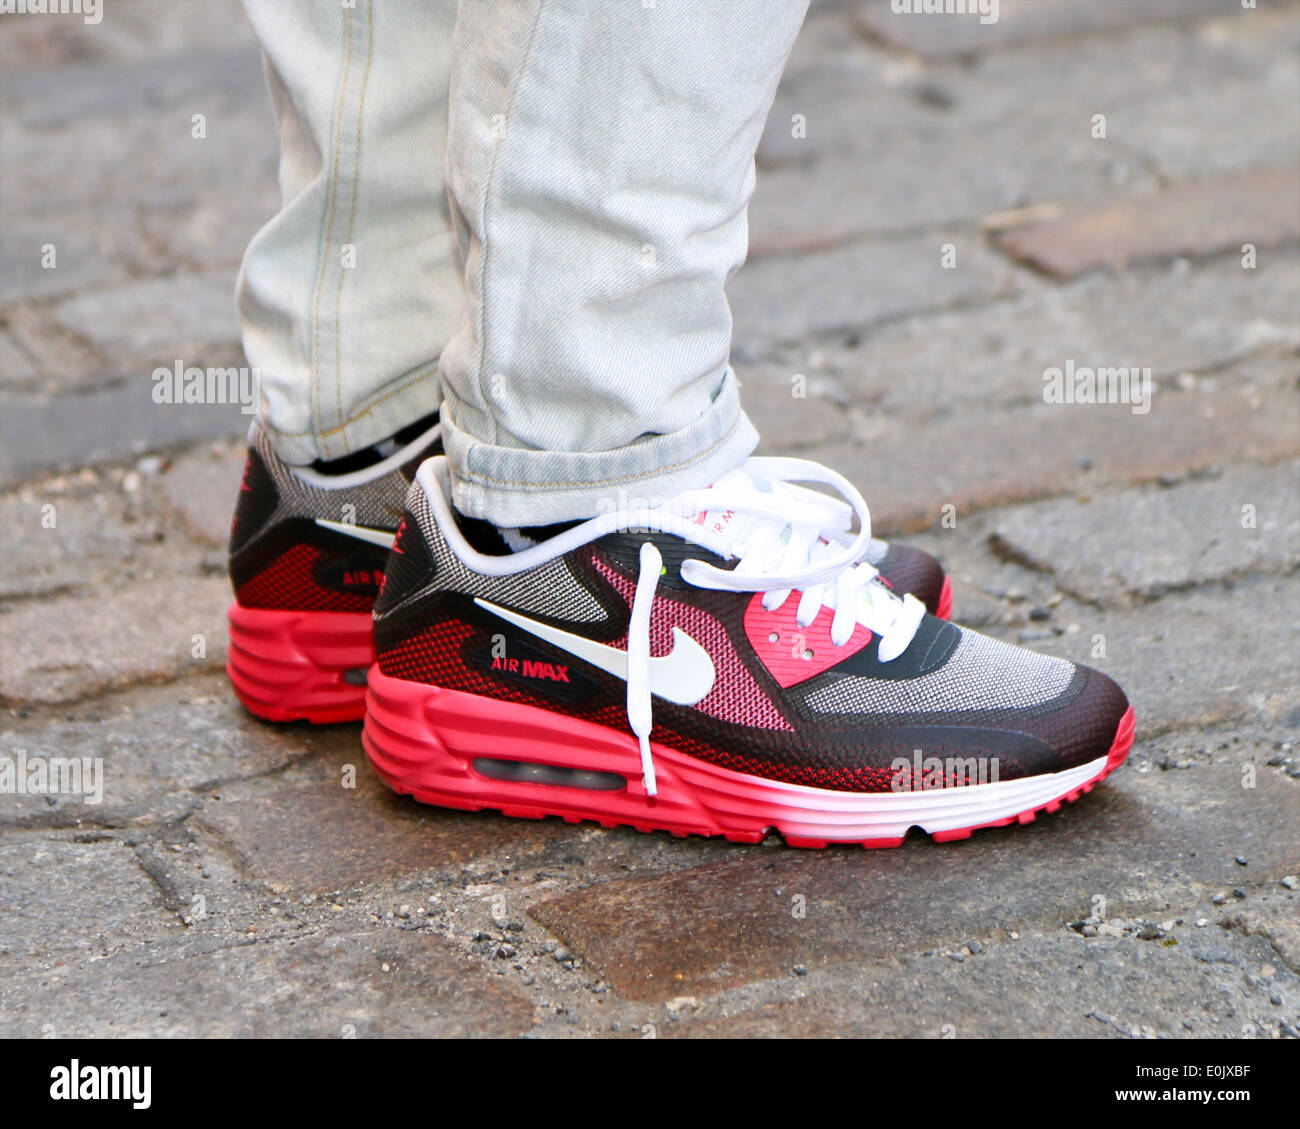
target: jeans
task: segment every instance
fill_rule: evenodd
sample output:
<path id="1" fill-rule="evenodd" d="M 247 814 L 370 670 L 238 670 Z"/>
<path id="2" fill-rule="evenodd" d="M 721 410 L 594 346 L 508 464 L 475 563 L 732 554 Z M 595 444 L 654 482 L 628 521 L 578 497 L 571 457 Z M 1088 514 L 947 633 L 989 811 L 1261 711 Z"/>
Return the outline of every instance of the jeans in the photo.
<path id="1" fill-rule="evenodd" d="M 630 502 L 646 505 L 715 480 L 751 453 L 758 437 L 742 409 L 729 359 L 731 320 L 723 285 L 745 256 L 755 148 L 808 0 L 460 0 L 303 0 L 244 0 L 263 48 L 281 143 L 281 210 L 250 243 L 240 272 L 238 303 L 248 361 L 260 370 L 265 424 L 281 458 L 298 464 L 344 456 L 441 407 L 455 505 L 463 513 L 508 526 L 578 519 Z"/>

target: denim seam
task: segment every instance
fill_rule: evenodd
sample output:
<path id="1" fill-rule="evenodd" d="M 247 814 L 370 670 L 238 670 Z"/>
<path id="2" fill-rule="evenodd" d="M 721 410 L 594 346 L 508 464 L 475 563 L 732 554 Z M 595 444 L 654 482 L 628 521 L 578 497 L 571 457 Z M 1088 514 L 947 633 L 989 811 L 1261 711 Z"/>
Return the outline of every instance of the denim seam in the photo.
<path id="1" fill-rule="evenodd" d="M 344 62 L 340 76 L 331 133 L 330 192 L 313 302 L 311 359 L 310 368 L 312 411 L 316 425 L 314 434 L 318 437 L 325 435 L 320 409 L 320 374 L 319 369 L 320 311 L 326 271 L 333 242 L 333 220 L 336 204 L 341 143 L 341 127 L 344 102 L 352 56 L 352 22 L 354 9 L 343 8 L 346 32 Z"/>
<path id="2" fill-rule="evenodd" d="M 368 400 L 350 417 L 336 426 L 325 430 L 289 431 L 277 428 L 268 423 L 263 423 L 267 430 L 287 438 L 306 438 L 337 434 L 369 414 L 375 407 L 424 379 L 435 376 L 437 371 L 437 361 L 431 365 L 422 366 L 396 378 L 397 383 L 388 387 Z"/>
<path id="3" fill-rule="evenodd" d="M 503 153 L 512 131 L 510 117 L 518 97 L 519 89 L 523 82 L 546 0 L 537 0 L 537 6 L 518 68 L 511 85 L 505 109 L 506 121 L 506 135 L 495 148 L 484 186 L 480 220 L 482 233 L 482 246 L 478 293 L 479 299 L 476 315 L 479 342 L 476 380 L 480 400 L 488 410 L 483 413 L 491 425 L 493 441 L 498 438 L 498 428 L 488 400 L 483 391 L 486 365 L 487 343 L 486 339 L 489 251 L 487 217 L 497 173 L 503 161 Z"/>
<path id="4" fill-rule="evenodd" d="M 351 195 L 344 245 L 351 244 L 354 231 L 361 176 L 361 162 L 364 120 L 368 83 L 373 57 L 374 32 L 373 27 L 373 4 L 367 4 L 366 63 L 362 77 L 358 104 Z M 342 419 L 343 413 L 341 390 L 342 379 L 341 364 L 342 315 L 343 311 L 342 296 L 346 272 L 340 264 L 335 311 L 335 351 L 336 419 Z M 339 429 L 343 431 L 342 440 L 345 455 L 351 450 L 344 427 Z"/>

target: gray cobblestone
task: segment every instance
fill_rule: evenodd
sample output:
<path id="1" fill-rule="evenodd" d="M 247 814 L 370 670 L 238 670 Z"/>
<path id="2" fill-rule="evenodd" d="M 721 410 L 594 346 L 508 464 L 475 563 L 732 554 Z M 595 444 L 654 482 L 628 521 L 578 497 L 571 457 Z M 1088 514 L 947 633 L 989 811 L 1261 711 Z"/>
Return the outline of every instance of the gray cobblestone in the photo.
<path id="1" fill-rule="evenodd" d="M 225 610 L 230 601 L 230 587 L 226 577 L 170 578 L 116 591 L 110 600 L 102 593 L 92 596 L 56 596 L 47 602 L 22 604 L 3 617 L 4 646 L 0 651 L 0 702 L 30 704 L 69 702 L 103 690 L 209 670 L 224 665 L 226 648 Z"/>
<path id="2" fill-rule="evenodd" d="M 0 966 L 16 959 L 47 964 L 61 956 L 79 953 L 102 957 L 162 936 L 180 923 L 163 909 L 158 891 L 127 846 L 113 839 L 83 842 L 23 832 L 6 835 L 0 843 L 0 944 Z"/>
<path id="3" fill-rule="evenodd" d="M 160 367 L 172 367 L 174 351 L 186 346 L 238 341 L 231 276 L 226 270 L 132 283 L 111 290 L 87 293 L 60 303 L 54 312 L 61 326 L 86 337 L 101 347 L 156 354 Z M 188 366 L 192 359 L 181 356 Z"/>
<path id="4" fill-rule="evenodd" d="M 1175 948 L 1134 940 L 1085 939 L 1066 934 L 1006 940 L 976 958 L 954 963 L 936 952 L 821 977 L 807 989 L 783 993 L 784 998 L 748 1010 L 740 1000 L 697 1022 L 666 1028 L 667 1037 L 797 1037 L 895 1039 L 1042 1038 L 1193 1037 L 1208 1038 L 1277 1037 L 1278 1019 L 1270 1015 L 1269 994 L 1282 991 L 1286 1017 L 1300 1008 L 1300 982 L 1291 970 L 1280 968 L 1267 944 L 1218 932 L 1208 938 L 1180 928 Z M 1242 974 L 1255 976 L 1271 962 L 1275 969 L 1262 988 L 1246 985 Z"/>
<path id="5" fill-rule="evenodd" d="M 1111 491 L 1084 499 L 1061 500 L 1017 508 L 1001 519 L 992 536 L 1000 552 L 1013 556 L 1039 569 L 1052 572 L 1062 589 L 1082 600 L 1103 605 L 1134 598 L 1148 599 L 1198 584 L 1214 584 L 1252 573 L 1288 573 L 1300 568 L 1300 462 L 1263 467 L 1236 466 L 1210 481 L 1187 483 L 1168 489 L 1156 486 L 1139 490 Z"/>
<path id="6" fill-rule="evenodd" d="M 760 260 L 736 278 L 729 291 L 734 311 L 736 337 L 747 348 L 863 326 L 921 309 L 937 310 L 954 305 L 997 297 L 1011 286 L 1010 270 L 976 242 L 949 232 L 894 241 L 854 244 L 844 248 L 808 254 L 792 260 L 778 259 Z M 965 248 L 961 269 L 946 270 L 942 264 L 943 246 L 956 240 Z"/>
<path id="7" fill-rule="evenodd" d="M 1111 31 L 1150 21 L 1189 19 L 1200 16 L 1232 14 L 1241 7 L 1233 0 L 1147 0 L 1142 4 L 1080 4 L 1067 0 L 1001 0 L 998 21 L 987 23 L 978 17 L 920 20 L 895 12 L 888 0 L 865 0 L 859 10 L 860 27 L 890 43 L 934 57 L 959 56 L 1038 39 Z"/>

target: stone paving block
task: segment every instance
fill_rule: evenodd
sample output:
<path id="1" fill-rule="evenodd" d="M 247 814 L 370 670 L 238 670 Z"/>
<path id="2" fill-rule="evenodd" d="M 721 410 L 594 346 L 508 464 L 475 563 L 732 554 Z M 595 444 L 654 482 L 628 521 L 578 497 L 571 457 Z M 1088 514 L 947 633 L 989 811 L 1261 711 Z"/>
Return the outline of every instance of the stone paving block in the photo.
<path id="1" fill-rule="evenodd" d="M 1270 466 L 1234 466 L 1210 481 L 1186 483 L 1168 489 L 1155 486 L 1036 504 L 1013 509 L 999 520 L 992 535 L 996 550 L 1041 571 L 1051 571 L 1060 587 L 1080 600 L 1105 605 L 1131 598 L 1153 599 L 1171 590 L 1221 582 L 1251 572 L 1289 573 L 1300 567 L 1300 462 L 1293 461 Z"/>
<path id="2" fill-rule="evenodd" d="M 0 755 L 15 761 L 20 749 L 30 757 L 102 758 L 104 790 L 102 803 L 93 804 L 78 796 L 0 795 L 0 824 L 72 826 L 79 821 L 103 824 L 172 819 L 202 803 L 201 791 L 215 789 L 230 781 L 271 773 L 310 756 L 355 742 L 355 734 L 307 726 L 273 726 L 255 719 L 238 704 L 223 673 L 186 682 L 185 686 L 144 687 L 66 710 L 52 717 L 47 713 L 0 715 Z"/>
<path id="3" fill-rule="evenodd" d="M 1181 83 L 1250 79 L 1293 49 L 1300 34 L 1300 12 L 1295 6 L 1271 10 L 1247 21 L 1229 18 L 1194 28 L 1160 23 L 1131 28 L 1125 35 L 1041 41 L 1019 51 L 990 53 L 973 66 L 961 60 L 931 60 L 905 56 L 851 33 L 852 13 L 832 13 L 806 21 L 787 65 L 759 151 L 759 166 L 775 167 L 792 161 L 827 160 L 849 151 L 871 156 L 879 129 L 892 119 L 906 117 L 914 128 L 925 121 L 952 132 L 955 143 L 962 131 L 974 125 L 1012 127 L 1017 119 L 1089 122 L 1101 87 L 1110 106 L 1159 96 Z M 793 136 L 791 114 L 803 112 L 807 127 L 805 137 Z M 889 174 L 890 160 L 866 165 L 867 178 Z M 945 159 L 965 160 L 972 154 L 964 151 L 944 154 Z"/>
<path id="4" fill-rule="evenodd" d="M 1207 929 L 1179 929 L 1175 948 L 1137 939 L 1083 938 L 1062 933 L 1007 942 L 959 962 L 937 953 L 929 957 L 912 956 L 828 975 L 823 983 L 794 982 L 788 998 L 737 1014 L 658 1026 L 661 1037 L 938 1039 L 991 1038 L 1241 1038 L 1244 1029 L 1264 1038 L 1277 1030 L 1279 1019 L 1293 1022 L 1300 1005 L 1300 980 L 1272 958 L 1266 944 Z M 1281 1009 L 1270 1002 L 1274 994 L 1282 996 Z"/>
<path id="5" fill-rule="evenodd" d="M 220 192 L 177 203 L 174 207 L 152 209 L 141 220 L 144 237 L 157 246 L 170 265 L 178 262 L 192 268 L 204 268 L 223 265 L 237 269 L 247 246 L 258 230 L 276 214 L 280 202 L 276 178 L 271 175 L 264 176 L 254 169 L 244 190 L 236 193 Z"/>
<path id="6" fill-rule="evenodd" d="M 760 172 L 750 214 L 752 259 L 760 261 L 770 255 L 835 247 L 847 239 L 970 222 L 982 216 L 1044 200 L 1106 197 L 1118 191 L 1152 190 L 1156 185 L 1127 153 L 1093 142 L 1085 129 L 1072 132 L 1061 111 L 990 124 L 947 119 L 934 110 L 919 111 L 905 104 L 896 109 L 888 103 L 868 113 L 858 109 L 854 140 L 835 132 L 830 155 L 823 159 L 765 168 Z M 1028 165 L 1022 158 L 1025 151 L 1050 151 L 1051 157 Z M 869 140 L 865 151 L 847 148 Z"/>
<path id="7" fill-rule="evenodd" d="M 15 401 L 4 404 L 0 419 L 0 483 L 22 479 L 37 471 L 78 468 L 205 439 L 241 439 L 246 436 L 251 418 L 239 403 L 188 404 L 158 404 L 152 399 L 155 385 L 149 376 L 158 357 L 131 362 L 129 378 L 114 386 L 42 402 Z M 205 369 L 247 366 L 241 350 L 234 341 L 222 346 L 205 346 L 181 359 Z"/>
<path id="8" fill-rule="evenodd" d="M 139 544 L 128 516 L 127 502 L 118 491 L 109 490 L 65 496 L 39 487 L 0 497 L 0 525 L 10 532 L 7 566 L 0 580 L 0 600 L 83 588 L 110 570 L 120 570 L 138 556 Z M 45 527 L 48 521 L 54 522 L 54 528 Z"/>
<path id="9" fill-rule="evenodd" d="M 1294 656 L 1300 653 L 1300 577 L 1258 576 L 1226 584 L 1167 595 L 1158 602 L 1102 611 L 1080 605 L 1062 606 L 1053 613 L 1052 623 L 1066 628 L 1063 636 L 1046 629 L 1032 643 L 1032 648 L 1098 668 L 1123 685 L 1137 713 L 1139 737 L 1193 723 L 1209 725 L 1231 720 L 1280 721 L 1293 726 L 1300 718 L 1300 685 L 1295 676 Z M 1096 653 L 1099 644 L 1105 648 L 1104 657 Z"/>
<path id="10" fill-rule="evenodd" d="M 1042 607 L 1052 614 L 1064 598 L 1050 575 L 1034 571 L 1014 560 L 997 557 L 989 548 L 987 531 L 1007 510 L 994 510 L 957 524 L 954 528 L 941 528 L 906 536 L 907 543 L 931 553 L 940 560 L 953 584 L 955 595 L 955 616 L 960 623 L 986 632 L 997 627 L 1037 627 L 1038 623 L 1028 617 L 1031 610 Z"/>
<path id="11" fill-rule="evenodd" d="M 224 445 L 216 449 L 189 453 L 175 459 L 159 478 L 160 485 L 169 502 L 181 515 L 190 534 L 205 543 L 224 547 L 229 539 L 231 519 L 238 494 L 247 452 L 239 445 Z"/>
<path id="12" fill-rule="evenodd" d="M 1294 7 L 1243 21 L 1231 17 L 1203 26 L 1195 36 L 1179 25 L 1148 25 L 1124 36 L 1050 41 L 1026 50 L 985 55 L 977 68 L 891 57 L 846 36 L 832 49 L 819 40 L 808 45 L 818 56 L 799 66 L 800 45 L 778 93 L 758 155 L 760 172 L 751 214 L 751 256 L 830 246 L 842 239 L 965 221 L 1046 201 L 1108 201 L 1161 188 L 1145 145 L 1149 132 L 1133 123 L 1154 120 L 1187 138 L 1188 156 L 1196 157 L 1196 118 L 1169 102 L 1170 91 L 1235 89 L 1234 103 L 1209 110 L 1225 138 L 1204 155 L 1219 172 L 1283 164 L 1295 123 L 1283 112 L 1266 126 L 1238 128 L 1243 107 L 1286 104 L 1285 74 L 1300 19 Z M 1092 117 L 1107 113 L 1110 142 L 1092 138 Z"/>
<path id="13" fill-rule="evenodd" d="M 7 387 L 32 381 L 36 374 L 33 358 L 24 351 L 11 334 L 0 331 L 0 380 Z"/>
<path id="14" fill-rule="evenodd" d="M 1000 602 L 966 577 L 953 573 L 948 562 L 941 557 L 941 561 L 947 570 L 954 591 L 954 609 L 953 618 L 964 625 L 987 633 L 989 627 L 1000 622 L 1007 611 Z"/>
<path id="15" fill-rule="evenodd" d="M 1270 942 L 1282 963 L 1293 972 L 1300 973 L 1300 905 L 1295 894 L 1280 887 L 1276 893 L 1264 896 L 1226 914 L 1223 921 L 1226 926 L 1248 936 L 1262 936 Z"/>
<path id="16" fill-rule="evenodd" d="M 234 46 L 254 47 L 252 30 L 237 0 L 206 0 L 202 3 L 177 3 L 173 0 L 131 0 L 127 3 L 102 3 L 100 21 L 91 25 L 75 13 L 59 18 L 13 19 L 0 22 L 0 65 L 7 77 L 22 70 L 50 68 L 94 60 L 140 60 L 188 49 L 200 42 L 213 50 Z"/>
<path id="17" fill-rule="evenodd" d="M 173 465 L 163 456 L 146 456 L 133 466 L 85 467 L 73 473 L 29 480 L 9 494 L 0 494 L 0 519 L 14 534 L 8 569 L 0 583 L 0 601 L 58 594 L 90 595 L 110 592 L 125 583 L 148 583 L 160 578 L 224 572 L 224 555 L 208 552 L 201 561 L 194 542 L 214 535 L 213 545 L 225 543 L 214 531 L 227 522 L 237 486 L 215 471 L 203 472 L 207 463 L 219 468 L 223 457 L 231 461 L 235 446 L 187 452 Z M 185 491 L 175 514 L 163 482 L 174 465 L 186 476 Z"/>
<path id="18" fill-rule="evenodd" d="M 48 960 L 78 952 L 103 956 L 161 936 L 180 923 L 163 909 L 158 889 L 137 862 L 132 849 L 112 839 L 77 842 L 25 832 L 5 834 L 0 843 L 0 962 Z"/>
<path id="19" fill-rule="evenodd" d="M 813 448 L 833 440 L 847 438 L 850 426 L 843 397 L 829 380 L 806 368 L 786 367 L 773 364 L 764 364 L 756 367 L 742 366 L 737 368 L 744 408 L 759 432 L 763 450 L 788 452 Z"/>
<path id="20" fill-rule="evenodd" d="M 1300 237 L 1300 169 L 1269 169 L 1176 185 L 1153 195 L 1132 197 L 1098 208 L 1065 208 L 1060 219 L 1001 232 L 994 242 L 1012 256 L 1056 277 L 1071 277 L 1102 266 L 1120 268 L 1130 262 L 1165 258 L 1175 255 L 1204 255 L 1224 249 L 1240 249 L 1245 243 L 1264 248 Z"/>
<path id="21" fill-rule="evenodd" d="M 231 97 L 239 101 L 265 94 L 260 53 L 252 45 L 218 49 L 197 47 L 192 39 L 185 50 L 153 57 L 143 62 L 85 62 L 62 67 L 25 70 L 7 77 L 2 98 L 15 107 L 21 124 L 30 127 L 66 126 L 89 118 L 148 114 Z"/>
<path id="22" fill-rule="evenodd" d="M 162 56 L 193 51 L 197 43 L 211 51 L 218 52 L 237 47 L 257 51 L 257 44 L 253 31 L 239 0 L 206 0 L 201 4 L 177 4 L 169 0 L 133 0 L 127 5 L 113 5 L 113 11 L 97 28 L 95 57 L 116 60 L 155 59 Z"/>
<path id="23" fill-rule="evenodd" d="M 1263 0 L 1257 9 L 1247 12 L 1231 0 L 1224 0 L 1222 16 L 1192 23 L 1162 22 L 1130 26 L 1121 34 L 1039 40 L 1013 51 L 998 51 L 982 56 L 974 66 L 963 60 L 919 62 L 917 68 L 955 86 L 961 104 L 990 121 L 1034 112 L 1034 105 L 1067 104 L 1078 110 L 1091 129 L 1091 114 L 1106 108 L 1096 105 L 1100 93 L 1109 106 L 1138 103 L 1179 89 L 1257 79 L 1293 51 L 1300 41 L 1300 8 L 1291 0 Z"/>
<path id="24" fill-rule="evenodd" d="M 142 209 L 130 198 L 96 198 L 55 208 L 40 207 L 37 201 L 12 196 L 0 203 L 0 220 L 7 230 L 6 246 L 15 252 L 15 260 L 5 268 L 12 280 L 4 301 L 44 300 L 93 289 L 107 289 L 126 281 L 174 273 L 178 265 L 192 267 L 196 262 L 172 253 L 158 233 L 157 222 L 164 209 L 156 202 Z M 175 199 L 167 212 L 177 232 L 198 209 L 195 201 Z M 224 208 L 228 218 L 240 215 L 244 210 L 233 200 Z M 46 269 L 46 253 L 54 255 L 55 267 Z M 0 187 L 6 175 L 0 172 Z"/>
<path id="25" fill-rule="evenodd" d="M 1231 255 L 1197 270 L 1181 260 L 1162 270 L 1131 270 L 1106 281 L 1103 275 L 1078 291 L 1078 303 L 1071 302 L 1071 310 L 1095 327 L 1090 339 L 1097 349 L 1089 354 L 1064 353 L 1053 364 L 1060 366 L 1071 356 L 1077 365 L 1126 365 L 1152 368 L 1155 375 L 1204 372 L 1266 349 L 1296 349 L 1300 344 L 1300 258 L 1283 248 L 1261 250 L 1257 268 L 1244 268 L 1239 255 Z M 1035 376 L 1042 384 L 1042 369 Z"/>
<path id="26" fill-rule="evenodd" d="M 104 378 L 105 358 L 85 340 L 60 328 L 54 321 L 47 303 L 23 303 L 0 312 L 0 325 L 11 340 L 11 346 L 0 359 L 0 388 L 6 398 L 10 396 L 35 399 L 60 395 L 91 385 Z M 0 429 L 5 429 L 6 420 L 0 417 Z"/>
<path id="27" fill-rule="evenodd" d="M 925 421 L 873 419 L 860 426 L 861 437 L 850 443 L 826 443 L 818 457 L 865 488 L 875 529 L 891 535 L 939 523 L 948 504 L 958 522 L 980 509 L 1072 491 L 1088 493 L 1110 483 L 1152 481 L 1162 474 L 1180 475 L 1238 458 L 1270 462 L 1300 453 L 1300 405 L 1293 394 L 1281 390 L 1259 401 L 1247 390 L 1220 386 L 1207 391 L 1158 393 L 1151 414 L 1134 416 L 1127 405 L 1039 405 Z"/>
<path id="28" fill-rule="evenodd" d="M 1196 267 L 1134 271 L 1117 276 L 1094 274 L 1060 288 L 1031 286 L 1025 293 L 981 307 L 908 317 L 851 338 L 853 349 L 836 340 L 817 343 L 827 373 L 836 378 L 848 399 L 890 413 L 923 417 L 954 411 L 986 410 L 993 406 L 1042 402 L 1045 371 L 1066 366 L 1150 368 L 1157 384 L 1190 372 L 1216 374 L 1199 385 L 1209 390 L 1219 382 L 1290 386 L 1298 365 L 1283 353 L 1300 347 L 1300 273 L 1285 250 L 1264 250 L 1256 270 L 1244 270 L 1236 256 Z"/>
<path id="29" fill-rule="evenodd" d="M 1020 62 L 1013 75 L 992 75 L 963 68 L 909 66 L 849 43 L 825 66 L 794 73 L 779 89 L 758 154 L 760 172 L 750 214 L 751 257 L 832 246 L 847 238 L 957 223 L 1043 201 L 1104 198 L 1158 187 L 1130 151 L 1096 142 L 1089 133 L 1099 80 L 1115 99 L 1148 97 L 1165 89 L 1160 79 L 1172 53 L 1190 71 L 1215 80 L 1228 65 L 1206 48 L 1196 54 L 1163 41 L 1085 46 Z M 1036 97 L 1028 105 L 1020 92 L 1034 88 Z"/>
<path id="30" fill-rule="evenodd" d="M 1291 53 L 1277 52 L 1262 71 L 1249 79 L 1217 84 L 1208 89 L 1194 85 L 1145 101 L 1115 107 L 1108 115 L 1108 137 L 1150 159 L 1163 177 L 1176 180 L 1210 176 L 1252 166 L 1288 166 L 1300 161 L 1300 136 L 1294 108 L 1300 100 L 1300 64 Z"/>
<path id="31" fill-rule="evenodd" d="M 558 821 L 511 820 L 492 813 L 464 813 L 422 805 L 392 792 L 374 776 L 361 746 L 359 726 L 337 727 L 337 747 L 323 760 L 290 780 L 231 784 L 206 803 L 198 820 L 218 833 L 243 860 L 249 873 L 274 890 L 320 892 L 357 887 L 418 872 L 458 867 L 492 858 L 520 860 L 579 834 Z M 344 771 L 349 765 L 355 786 L 344 787 Z"/>
<path id="32" fill-rule="evenodd" d="M 1225 15 L 1241 8 L 1238 0 L 1145 0 L 1141 3 L 1079 3 L 1075 0 L 1000 0 L 996 22 L 981 22 L 980 14 L 954 15 L 896 12 L 889 0 L 865 0 L 857 14 L 857 23 L 865 34 L 877 36 L 890 45 L 913 51 L 929 58 L 951 58 L 1046 38 L 1100 33 L 1152 21 L 1188 19 L 1210 15 Z M 919 10 L 924 0 L 914 0 Z"/>
<path id="33" fill-rule="evenodd" d="M 236 341 L 240 336 L 234 310 L 234 280 L 232 272 L 223 270 L 130 283 L 110 290 L 89 292 L 60 303 L 55 310 L 56 319 L 64 328 L 83 335 L 102 348 L 115 348 L 158 355 L 158 366 L 170 367 L 176 358 L 165 351 L 188 345 Z M 192 357 L 180 356 L 187 366 L 195 362 Z"/>
<path id="34" fill-rule="evenodd" d="M 125 954 L 96 964 L 0 980 L 0 1014 L 7 1032 L 18 1037 L 38 1037 L 47 1025 L 60 1037 L 266 1038 L 503 1037 L 518 1035 L 533 1025 L 533 1006 L 506 983 L 458 959 L 439 937 L 393 929 L 387 931 L 327 934 L 293 941 L 253 942 L 189 954 L 183 946 L 156 946 L 147 954 Z"/>
<path id="35" fill-rule="evenodd" d="M 180 103 L 153 106 L 146 112 L 134 112 L 125 104 L 117 114 L 87 112 L 81 91 L 71 85 L 69 75 L 54 71 L 51 91 L 44 91 L 27 107 L 38 106 L 44 121 L 22 120 L 17 112 L 0 117 L 0 148 L 6 159 L 0 170 L 0 186 L 15 214 L 25 200 L 41 210 L 91 218 L 104 201 L 129 201 L 141 211 L 209 198 L 222 192 L 246 194 L 251 182 L 275 181 L 277 142 L 257 55 L 252 53 L 230 89 L 203 90 L 180 73 L 188 88 Z M 129 64 L 104 78 L 105 84 L 137 87 L 148 86 L 148 77 Z M 206 137 L 194 137 L 193 114 L 206 114 Z M 141 175 L 140 160 L 149 161 L 148 175 Z M 136 160 L 122 161 L 123 152 L 140 155 Z M 117 101 L 107 97 L 100 109 Z"/>
<path id="36" fill-rule="evenodd" d="M 12 204 L 0 209 L 0 219 L 6 220 L 0 235 L 0 302 L 47 297 L 95 286 L 107 286 L 123 281 L 126 273 L 122 264 L 114 261 L 110 238 L 98 232 L 82 229 L 67 215 L 39 213 L 23 217 L 17 225 L 7 221 Z M 47 269 L 48 255 L 53 255 L 54 266 Z"/>
<path id="37" fill-rule="evenodd" d="M 89 596 L 65 596 L 38 603 L 27 602 L 0 616 L 0 702 L 27 704 L 71 702 L 88 695 L 141 682 L 164 680 L 223 666 L 226 649 L 225 611 L 231 597 L 226 577 L 175 577 Z M 192 652 L 201 645 L 205 653 L 200 658 Z"/>
<path id="38" fill-rule="evenodd" d="M 93 26 L 86 25 L 80 16 L 61 20 L 39 19 L 7 19 L 0 22 L 0 71 L 7 77 L 23 68 L 55 67 L 74 62 L 83 57 L 95 39 Z"/>
<path id="39" fill-rule="evenodd" d="M 1226 751 L 1222 760 L 1185 772 L 1143 774 L 1126 767 L 1077 804 L 1027 827 L 981 832 L 965 843 L 944 845 L 917 838 L 898 850 L 869 851 L 843 846 L 822 853 L 737 847 L 737 857 L 669 875 L 627 877 L 557 896 L 529 912 L 590 964 L 626 999 L 662 1001 L 677 996 L 708 996 L 748 982 L 790 976 L 793 970 L 886 959 L 1049 924 L 1058 925 L 1089 915 L 1092 895 L 1102 894 L 1124 917 L 1183 906 L 1247 881 L 1233 856 L 1248 857 L 1251 882 L 1276 881 L 1300 860 L 1300 788 L 1262 765 L 1272 746 L 1257 740 L 1248 752 Z M 1237 758 L 1248 756 L 1259 762 L 1256 789 L 1245 791 Z"/>
<path id="40" fill-rule="evenodd" d="M 973 244 L 960 269 L 943 269 L 942 246 L 956 237 L 939 233 L 930 236 L 854 245 L 795 258 L 772 258 L 757 262 L 736 276 L 728 290 L 735 321 L 734 337 L 747 348 L 796 339 L 807 335 L 861 327 L 898 315 L 994 297 L 1010 287 L 1011 271 L 983 248 Z"/>

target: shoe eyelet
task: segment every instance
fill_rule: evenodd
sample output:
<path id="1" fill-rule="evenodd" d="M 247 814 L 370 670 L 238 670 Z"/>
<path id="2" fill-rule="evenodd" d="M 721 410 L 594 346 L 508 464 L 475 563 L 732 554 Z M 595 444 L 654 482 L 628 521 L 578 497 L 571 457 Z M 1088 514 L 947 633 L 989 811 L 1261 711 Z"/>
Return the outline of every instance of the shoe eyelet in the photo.
<path id="1" fill-rule="evenodd" d="M 814 653 L 812 649 L 806 649 L 803 653 L 802 658 L 805 660 L 812 660 Z"/>
<path id="2" fill-rule="evenodd" d="M 768 638 L 770 643 L 775 643 L 779 642 L 780 637 L 778 632 L 773 631 L 769 634 Z"/>

